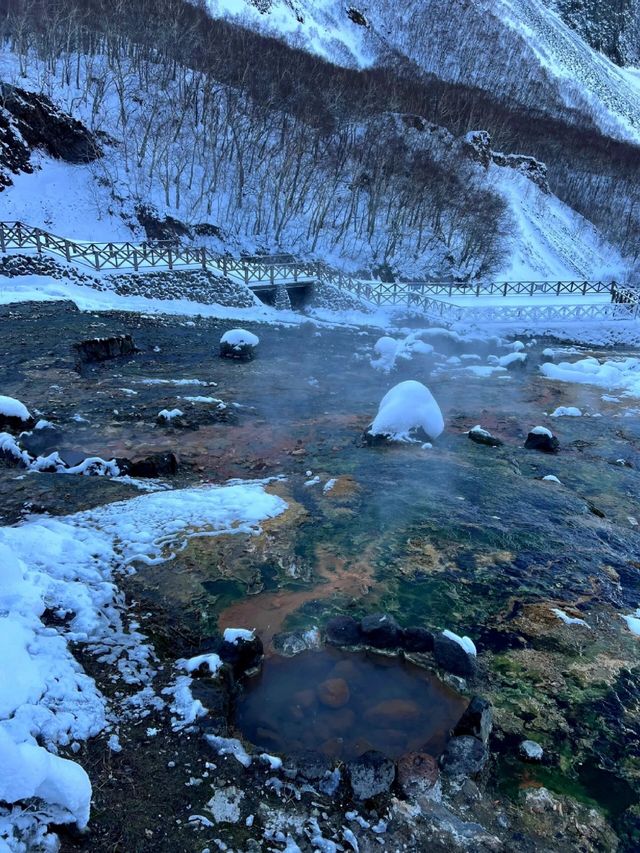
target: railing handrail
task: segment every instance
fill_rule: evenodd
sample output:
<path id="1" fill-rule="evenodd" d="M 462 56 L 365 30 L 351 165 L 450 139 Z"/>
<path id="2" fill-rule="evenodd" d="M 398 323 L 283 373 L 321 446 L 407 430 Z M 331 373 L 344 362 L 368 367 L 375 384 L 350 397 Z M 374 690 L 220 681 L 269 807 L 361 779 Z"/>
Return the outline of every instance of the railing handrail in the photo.
<path id="1" fill-rule="evenodd" d="M 238 258 L 217 254 L 205 247 L 185 246 L 168 241 L 134 243 L 130 241 L 86 242 L 60 237 L 36 226 L 17 221 L 0 221 L 0 253 L 6 254 L 9 249 L 32 249 L 65 258 L 67 262 L 88 266 L 96 271 L 132 269 L 137 272 L 160 267 L 177 268 L 196 267 L 224 274 L 239 274 L 247 286 L 258 288 L 290 283 L 297 284 L 320 281 L 348 290 L 378 305 L 400 305 L 417 308 L 440 317 L 461 318 L 464 307 L 433 298 L 440 295 L 457 296 L 496 294 L 504 296 L 517 295 L 552 294 L 557 295 L 611 293 L 611 302 L 602 307 L 624 306 L 626 314 L 631 309 L 636 317 L 640 312 L 640 291 L 611 282 L 578 279 L 480 282 L 458 281 L 407 281 L 393 282 L 367 281 L 334 269 L 322 262 L 292 260 L 290 255 L 255 256 Z M 504 317 L 527 306 L 499 306 Z M 481 306 L 472 310 L 488 317 L 495 307 Z M 545 306 L 534 306 L 537 310 L 544 311 Z"/>

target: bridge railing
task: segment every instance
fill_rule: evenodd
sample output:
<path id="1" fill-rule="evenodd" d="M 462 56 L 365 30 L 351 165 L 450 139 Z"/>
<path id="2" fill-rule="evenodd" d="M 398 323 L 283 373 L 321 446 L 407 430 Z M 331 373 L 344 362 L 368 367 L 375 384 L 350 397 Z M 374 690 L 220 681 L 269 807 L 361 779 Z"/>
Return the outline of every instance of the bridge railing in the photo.
<path id="1" fill-rule="evenodd" d="M 465 308 L 436 298 L 475 295 L 525 296 L 611 294 L 611 303 L 624 307 L 623 311 L 611 312 L 606 316 L 638 316 L 640 312 L 640 292 L 601 281 L 574 280 L 546 281 L 512 281 L 475 283 L 444 281 L 415 281 L 391 283 L 363 280 L 318 262 L 292 261 L 289 256 L 258 256 L 239 258 L 218 255 L 203 247 L 184 247 L 170 243 L 136 244 L 127 241 L 102 243 L 74 241 L 54 235 L 42 229 L 17 222 L 0 222 L 0 250 L 3 254 L 12 249 L 23 249 L 44 252 L 63 258 L 68 262 L 87 266 L 97 271 L 131 270 L 135 272 L 159 268 L 172 270 L 200 268 L 238 279 L 253 289 L 320 281 L 351 292 L 377 305 L 396 305 L 423 310 L 431 316 L 451 322 L 462 318 Z M 526 311 L 537 311 L 544 317 L 545 306 L 510 306 L 506 303 L 496 308 L 502 316 L 525 316 Z M 488 307 L 473 308 L 474 316 L 495 317 L 496 309 Z M 606 306 L 578 306 L 583 313 L 595 316 L 598 307 L 612 307 Z M 581 312 L 570 311 L 566 314 L 575 318 Z M 552 309 L 558 316 L 559 304 Z"/>

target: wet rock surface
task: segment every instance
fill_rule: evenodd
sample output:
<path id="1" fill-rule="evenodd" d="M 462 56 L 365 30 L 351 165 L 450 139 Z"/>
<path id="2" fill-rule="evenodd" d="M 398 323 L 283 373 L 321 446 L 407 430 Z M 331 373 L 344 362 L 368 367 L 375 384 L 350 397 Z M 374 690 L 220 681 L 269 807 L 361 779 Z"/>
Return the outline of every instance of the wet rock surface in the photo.
<path id="1" fill-rule="evenodd" d="M 367 752 L 347 765 L 346 769 L 352 793 L 356 800 L 368 800 L 381 794 L 388 792 L 394 782 L 396 774 L 396 768 L 394 762 L 378 752 L 372 750 Z"/>
<path id="2" fill-rule="evenodd" d="M 110 752 L 102 735 L 68 754 L 88 769 L 94 783 L 94 816 L 87 837 L 62 839 L 64 851 L 177 850 L 199 853 L 218 836 L 232 849 L 284 848 L 284 843 L 263 840 L 270 829 L 292 835 L 305 853 L 313 848 L 308 820 L 316 807 L 322 835 L 346 846 L 342 826 L 352 830 L 362 850 L 393 849 L 449 851 L 464 838 L 468 849 L 634 851 L 638 844 L 638 775 L 631 742 L 639 737 L 637 641 L 622 618 L 640 605 L 639 534 L 631 519 L 640 520 L 640 430 L 633 400 L 604 402 L 600 390 L 551 382 L 536 375 L 534 351 L 527 366 L 501 381 L 452 372 L 444 358 L 414 377 L 428 382 L 451 424 L 433 451 L 398 446 L 390 453 L 370 453 L 353 442 L 389 381 L 369 368 L 368 357 L 380 332 L 360 336 L 349 331 L 252 328 L 260 335 L 261 359 L 233 363 L 217 358 L 216 343 L 228 324 L 209 320 L 81 313 L 68 303 L 1 307 L 5 347 L 2 393 L 16 397 L 56 426 L 51 446 L 72 458 L 139 459 L 172 453 L 179 463 L 170 483 L 177 486 L 286 474 L 287 482 L 273 485 L 289 502 L 289 514 L 265 525 L 265 535 L 193 541 L 169 563 L 136 567 L 136 574 L 118 579 L 145 633 L 152 638 L 168 679 L 177 657 L 196 653 L 219 623 L 264 627 L 268 659 L 269 631 L 299 634 L 348 615 L 334 636 L 360 640 L 352 627 L 369 614 L 389 613 L 402 629 L 399 644 L 408 653 L 409 626 L 435 632 L 448 628 L 470 635 L 479 649 L 473 691 L 491 702 L 494 720 L 488 744 L 490 759 L 469 784 L 442 766 L 440 803 L 407 793 L 397 779 L 376 804 L 354 803 L 345 773 L 333 795 L 319 789 L 342 758 L 324 755 L 316 795 L 304 791 L 305 777 L 273 770 L 256 756 L 247 769 L 232 755 L 214 756 L 200 742 L 203 730 L 235 738 L 224 701 L 207 677 L 194 677 L 194 692 L 208 711 L 190 731 L 173 731 L 164 712 L 151 707 L 145 721 L 121 723 L 122 753 Z M 0 518 L 5 526 L 45 513 L 56 516 L 139 495 L 135 485 L 110 478 L 24 472 L 0 462 Z M 77 374 L 69 342 L 114 335 L 129 332 L 142 352 Z M 562 419 L 560 454 L 528 453 L 522 446 L 530 426 L 562 404 L 603 416 Z M 468 755 L 453 754 L 447 766 L 475 772 L 484 755 L 482 709 L 453 739 L 471 738 Z M 217 790 L 242 789 L 239 821 L 217 825 L 207 805 Z M 505 441 L 500 453 L 482 452 L 464 434 L 478 422 Z M 155 424 L 158 410 L 181 408 L 199 429 L 177 430 Z M 111 674 L 88 654 L 81 661 L 107 695 L 114 690 Z M 531 763 L 518 753 L 525 738 L 543 747 L 543 761 Z M 236 413 L 232 420 L 213 416 L 215 404 L 194 398 L 220 399 Z M 203 814 L 215 825 L 196 830 L 189 816 Z M 293 706 L 307 715 L 309 697 L 299 696 Z M 444 357 L 461 355 L 461 348 L 444 351 L 445 335 L 438 343 Z M 424 652 L 427 667 L 435 664 L 435 644 Z M 432 755 L 422 743 L 406 753 Z M 342 735 L 327 732 L 328 751 Z M 355 810 L 370 828 L 344 815 Z M 556 610 L 589 626 L 562 621 Z M 556 474 L 562 486 L 541 479 Z M 291 828 L 294 817 L 309 831 Z M 240 606 L 247 619 L 232 619 Z"/>

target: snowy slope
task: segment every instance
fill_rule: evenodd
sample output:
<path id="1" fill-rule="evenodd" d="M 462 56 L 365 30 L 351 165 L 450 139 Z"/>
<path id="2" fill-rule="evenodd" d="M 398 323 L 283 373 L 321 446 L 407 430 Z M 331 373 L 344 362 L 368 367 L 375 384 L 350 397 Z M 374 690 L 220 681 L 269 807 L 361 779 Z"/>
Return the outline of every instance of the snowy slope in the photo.
<path id="1" fill-rule="evenodd" d="M 626 264 L 617 249 L 605 240 L 593 225 L 554 196 L 542 192 L 538 186 L 517 171 L 491 164 L 489 177 L 495 187 L 508 201 L 515 229 L 509 234 L 510 257 L 495 278 L 516 281 L 550 279 L 560 280 L 583 279 L 598 280 L 621 279 L 624 275 Z"/>
<path id="2" fill-rule="evenodd" d="M 554 115 L 566 108 L 576 109 L 593 120 L 604 131 L 626 139 L 640 140 L 640 94 L 625 72 L 601 54 L 596 52 L 550 8 L 537 0 L 408 0 L 400 4 L 392 0 L 364 0 L 348 5 L 335 0 L 273 0 L 258 5 L 266 11 L 260 12 L 251 0 L 207 0 L 211 15 L 230 18 L 266 33 L 277 34 L 291 44 L 317 54 L 337 64 L 360 67 L 385 63 L 393 54 L 403 56 L 419 68 L 449 82 L 465 82 L 527 104 L 532 103 Z M 360 12 L 367 26 L 355 23 L 348 15 L 349 8 Z"/>

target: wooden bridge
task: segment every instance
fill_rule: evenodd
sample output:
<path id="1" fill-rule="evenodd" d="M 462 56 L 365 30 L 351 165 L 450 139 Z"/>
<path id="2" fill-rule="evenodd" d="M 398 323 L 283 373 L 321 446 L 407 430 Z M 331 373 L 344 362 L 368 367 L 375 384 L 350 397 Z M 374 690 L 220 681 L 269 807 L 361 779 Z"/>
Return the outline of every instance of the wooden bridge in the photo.
<path id="1" fill-rule="evenodd" d="M 70 240 L 18 221 L 0 223 L 0 253 L 29 252 L 48 255 L 99 272 L 139 273 L 164 270 L 181 271 L 200 269 L 245 285 L 260 295 L 284 286 L 291 294 L 308 291 L 316 283 L 327 283 L 349 292 L 377 306 L 399 306 L 414 310 L 443 325 L 469 321 L 485 323 L 556 321 L 630 320 L 640 316 L 640 293 L 632 289 L 624 289 L 613 283 L 582 280 L 560 281 L 510 281 L 479 283 L 443 281 L 417 281 L 389 283 L 360 279 L 333 269 L 323 263 L 290 260 L 285 256 L 261 256 L 234 258 L 217 254 L 204 247 L 185 247 L 169 243 L 85 242 Z"/>

